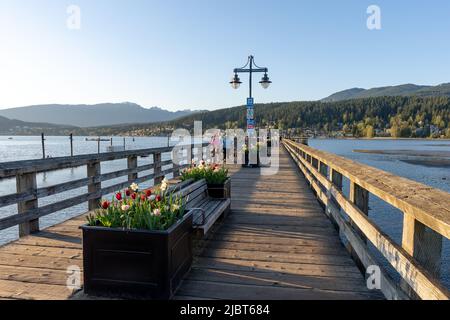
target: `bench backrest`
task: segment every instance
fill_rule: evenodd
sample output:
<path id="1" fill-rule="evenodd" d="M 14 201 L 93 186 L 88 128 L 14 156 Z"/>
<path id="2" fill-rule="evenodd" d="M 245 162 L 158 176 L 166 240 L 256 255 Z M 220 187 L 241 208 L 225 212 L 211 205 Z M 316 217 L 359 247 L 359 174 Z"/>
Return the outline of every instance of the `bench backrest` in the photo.
<path id="1" fill-rule="evenodd" d="M 194 208 L 198 206 L 202 202 L 208 198 L 208 192 L 206 180 L 202 179 L 202 180 L 197 181 L 184 187 L 179 191 L 174 194 L 177 196 L 181 196 L 185 201 L 185 205 L 187 209 Z"/>

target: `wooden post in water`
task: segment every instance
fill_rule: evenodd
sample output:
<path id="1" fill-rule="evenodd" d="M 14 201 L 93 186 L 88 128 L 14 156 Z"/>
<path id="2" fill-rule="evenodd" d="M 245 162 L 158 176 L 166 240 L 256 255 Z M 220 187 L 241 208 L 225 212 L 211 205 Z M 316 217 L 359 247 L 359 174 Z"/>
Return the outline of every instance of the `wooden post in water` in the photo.
<path id="1" fill-rule="evenodd" d="M 43 159 L 47 158 L 46 157 L 45 150 L 45 138 L 44 133 L 41 133 L 41 139 L 42 149 Z"/>
<path id="2" fill-rule="evenodd" d="M 124 136 L 123 141 L 123 146 L 125 152 L 126 149 L 126 139 Z"/>
<path id="3" fill-rule="evenodd" d="M 162 170 L 161 165 L 161 153 L 159 152 L 156 153 L 155 152 L 153 156 L 154 160 L 154 185 L 156 185 L 160 184 L 163 179 L 163 177 L 162 176 L 158 176 L 160 175 Z"/>
<path id="4" fill-rule="evenodd" d="M 71 157 L 73 157 L 73 135 L 74 134 L 70 133 L 70 143 Z"/>
<path id="5" fill-rule="evenodd" d="M 97 140 L 98 144 L 98 155 L 100 152 L 100 138 L 99 136 Z"/>
<path id="6" fill-rule="evenodd" d="M 101 189 L 101 182 L 95 182 L 95 177 L 96 177 L 100 176 L 101 172 L 101 165 L 99 161 L 92 161 L 87 164 L 87 177 L 92 179 L 90 183 L 88 185 L 88 193 L 91 194 L 99 192 Z M 98 208 L 100 200 L 101 200 L 101 196 L 99 196 L 89 200 L 88 204 L 89 210 L 94 210 Z"/>
<path id="7" fill-rule="evenodd" d="M 37 187 L 36 172 L 31 173 L 21 174 L 16 176 L 16 186 L 17 194 L 28 192 L 36 195 Z M 39 231 L 39 219 L 34 219 L 27 222 L 25 222 L 19 225 L 19 238 Z M 38 202 L 37 198 L 32 200 L 20 202 L 18 204 L 18 213 L 21 214 L 26 213 L 30 210 L 37 209 L 38 207 Z"/>

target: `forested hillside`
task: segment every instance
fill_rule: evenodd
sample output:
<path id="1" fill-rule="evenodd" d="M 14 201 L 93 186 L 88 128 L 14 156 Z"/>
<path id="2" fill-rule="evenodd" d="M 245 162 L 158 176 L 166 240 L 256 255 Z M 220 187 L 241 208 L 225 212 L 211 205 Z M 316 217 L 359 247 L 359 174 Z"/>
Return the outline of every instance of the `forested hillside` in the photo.
<path id="1" fill-rule="evenodd" d="M 255 114 L 259 128 L 269 126 L 281 129 L 297 128 L 317 131 L 322 133 L 341 132 L 342 134 L 358 136 L 391 135 L 395 137 L 414 137 L 445 136 L 450 137 L 450 98 L 444 97 L 421 98 L 417 97 L 380 97 L 376 98 L 359 99 L 336 102 L 297 102 L 262 104 L 255 106 Z M 168 132 L 175 128 L 184 128 L 191 129 L 195 120 L 203 120 L 203 128 L 245 128 L 245 106 L 236 107 L 191 115 L 180 119 L 162 124 L 142 126 L 138 125 L 132 127 L 115 129 L 134 134 L 151 134 L 161 132 Z"/>

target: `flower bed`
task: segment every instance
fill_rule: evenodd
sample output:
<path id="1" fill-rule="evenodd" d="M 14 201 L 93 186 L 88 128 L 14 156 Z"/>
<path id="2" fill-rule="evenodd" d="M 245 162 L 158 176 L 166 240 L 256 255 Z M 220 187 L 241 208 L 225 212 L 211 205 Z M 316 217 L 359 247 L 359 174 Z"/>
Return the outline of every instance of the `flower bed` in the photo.
<path id="1" fill-rule="evenodd" d="M 190 179 L 197 181 L 205 179 L 207 183 L 209 196 L 215 198 L 229 198 L 231 195 L 231 184 L 230 179 L 228 175 L 228 170 L 224 167 L 217 164 L 211 164 L 202 161 L 197 165 L 194 161 L 190 168 L 186 169 L 181 172 L 181 180 L 184 181 Z"/>
<path id="2" fill-rule="evenodd" d="M 87 294 L 117 296 L 135 298 L 169 299 L 175 292 L 183 277 L 190 269 L 192 262 L 192 214 L 184 210 L 183 199 L 167 193 L 168 181 L 164 180 L 159 189 L 140 191 L 137 185 L 133 184 L 123 192 L 118 192 L 111 201 L 103 201 L 100 208 L 95 213 L 88 216 L 88 224 L 82 227 L 83 231 L 84 279 L 84 289 Z"/>

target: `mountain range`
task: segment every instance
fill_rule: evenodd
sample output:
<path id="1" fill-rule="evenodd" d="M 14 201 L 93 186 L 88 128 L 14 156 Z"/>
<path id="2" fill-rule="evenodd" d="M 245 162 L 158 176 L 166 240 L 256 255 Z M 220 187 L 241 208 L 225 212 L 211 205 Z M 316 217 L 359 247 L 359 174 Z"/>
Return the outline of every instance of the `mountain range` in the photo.
<path id="1" fill-rule="evenodd" d="M 387 96 L 417 96 L 422 97 L 445 96 L 450 96 L 450 83 L 445 83 L 436 86 L 432 86 L 409 84 L 381 87 L 369 89 L 357 88 L 353 88 L 335 93 L 321 100 L 323 102 L 333 102 L 353 99 L 368 98 Z"/>
<path id="2" fill-rule="evenodd" d="M 0 110 L 0 115 L 7 118 L 17 120 L 28 122 L 50 123 L 60 125 L 68 126 L 85 127 L 110 126 L 137 123 L 152 123 L 173 120 L 193 113 L 193 111 L 187 110 L 172 112 L 156 107 L 146 109 L 135 103 L 124 102 L 126 103 L 108 103 L 92 105 L 60 105 L 56 104 L 46 105 L 39 105 L 7 109 Z"/>
<path id="3" fill-rule="evenodd" d="M 133 133 L 140 134 L 147 128 L 158 128 L 148 131 L 155 135 L 162 131 L 164 126 L 159 124 L 171 122 L 183 126 L 189 126 L 193 120 L 201 120 L 223 126 L 225 122 L 244 124 L 244 107 L 238 107 L 212 111 L 193 111 L 187 110 L 172 112 L 157 107 L 149 108 L 144 108 L 134 103 L 127 102 L 123 103 L 107 103 L 92 105 L 40 105 L 0 110 L 0 135 L 35 135 L 44 132 L 48 135 L 66 135 L 72 132 L 78 135 L 104 135 Z M 434 86 L 408 84 L 368 89 L 354 88 L 335 93 L 324 99 L 313 102 L 315 108 L 328 108 L 330 115 L 337 106 L 334 103 L 349 103 L 354 100 L 388 97 L 415 97 L 419 99 L 435 97 L 450 97 L 450 83 Z M 257 119 L 263 116 L 264 121 L 279 122 L 283 115 L 277 114 L 281 106 L 296 106 L 288 111 L 293 112 L 298 116 L 305 107 L 310 109 L 311 105 L 297 102 L 289 103 L 271 103 L 257 108 Z M 388 98 L 385 103 L 393 103 Z M 315 117 L 314 113 L 305 117 Z M 264 115 L 258 113 L 265 109 Z M 328 106 L 324 103 L 333 103 Z"/>
<path id="4" fill-rule="evenodd" d="M 47 123 L 26 122 L 18 120 L 10 119 L 0 116 L 0 135 L 36 135 L 44 132 L 48 135 L 67 135 L 75 129 L 78 129 L 72 126 L 66 126 Z"/>

